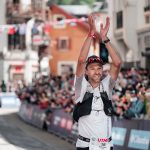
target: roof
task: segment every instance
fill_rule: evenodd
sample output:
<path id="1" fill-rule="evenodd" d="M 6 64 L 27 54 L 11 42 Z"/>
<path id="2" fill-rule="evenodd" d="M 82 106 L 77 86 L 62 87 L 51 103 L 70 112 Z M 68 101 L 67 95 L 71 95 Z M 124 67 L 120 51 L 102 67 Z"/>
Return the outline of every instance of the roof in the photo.
<path id="1" fill-rule="evenodd" d="M 54 10 L 59 12 L 65 16 L 66 16 L 67 19 L 78 19 L 78 18 L 72 15 L 57 5 L 55 4 L 50 4 L 50 8 L 52 12 L 53 10 L 54 8 Z M 78 25 L 85 30 L 89 30 L 89 27 L 87 23 L 83 22 L 77 22 L 77 26 Z"/>
<path id="2" fill-rule="evenodd" d="M 93 6 L 93 10 L 92 8 L 93 12 L 108 12 L 108 5 L 107 1 L 103 1 L 99 2 L 94 2 Z"/>
<path id="3" fill-rule="evenodd" d="M 59 6 L 67 12 L 75 15 L 87 15 L 92 12 L 91 8 L 87 5 L 61 5 Z"/>

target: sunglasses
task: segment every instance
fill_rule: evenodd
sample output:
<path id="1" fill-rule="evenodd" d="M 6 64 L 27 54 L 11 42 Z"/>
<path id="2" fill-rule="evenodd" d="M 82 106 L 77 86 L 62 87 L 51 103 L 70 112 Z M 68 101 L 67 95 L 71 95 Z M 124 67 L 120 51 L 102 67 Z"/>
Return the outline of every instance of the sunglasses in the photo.
<path id="1" fill-rule="evenodd" d="M 102 63 L 103 63 L 102 58 L 101 60 L 98 56 L 97 58 L 90 58 L 86 61 L 89 63 L 97 62 Z"/>

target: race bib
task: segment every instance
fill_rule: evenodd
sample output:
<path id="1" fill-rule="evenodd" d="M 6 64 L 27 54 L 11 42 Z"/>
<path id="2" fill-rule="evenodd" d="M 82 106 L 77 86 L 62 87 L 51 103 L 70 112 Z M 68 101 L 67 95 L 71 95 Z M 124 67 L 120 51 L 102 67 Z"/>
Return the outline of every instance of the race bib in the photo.
<path id="1" fill-rule="evenodd" d="M 90 139 L 89 148 L 89 150 L 110 150 L 110 145 L 108 141 L 106 140 L 108 139 L 100 139 L 93 137 Z"/>

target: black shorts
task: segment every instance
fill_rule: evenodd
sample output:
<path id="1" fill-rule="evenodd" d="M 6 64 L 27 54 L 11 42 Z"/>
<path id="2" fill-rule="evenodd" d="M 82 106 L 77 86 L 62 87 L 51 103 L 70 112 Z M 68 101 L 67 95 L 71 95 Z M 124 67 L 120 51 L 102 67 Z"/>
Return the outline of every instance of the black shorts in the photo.
<path id="1" fill-rule="evenodd" d="M 89 150 L 89 147 L 82 148 L 78 147 L 77 146 L 77 150 Z M 113 147 L 111 147 L 110 150 L 113 150 Z"/>

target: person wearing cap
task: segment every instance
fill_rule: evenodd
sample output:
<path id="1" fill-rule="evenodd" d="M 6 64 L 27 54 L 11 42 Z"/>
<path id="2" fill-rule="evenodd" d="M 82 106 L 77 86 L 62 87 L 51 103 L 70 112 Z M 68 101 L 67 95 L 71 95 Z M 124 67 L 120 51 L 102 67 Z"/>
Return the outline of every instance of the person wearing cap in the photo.
<path id="1" fill-rule="evenodd" d="M 79 135 L 77 140 L 76 145 L 77 150 L 109 150 L 113 149 L 112 145 L 111 132 L 111 117 L 106 115 L 104 111 L 104 103 L 101 96 L 100 92 L 105 90 L 110 100 L 112 95 L 112 90 L 119 73 L 121 64 L 121 60 L 111 43 L 107 36 L 107 33 L 109 29 L 110 24 L 110 20 L 108 17 L 106 20 L 106 25 L 101 24 L 100 29 L 101 29 L 99 35 L 95 30 L 94 21 L 91 13 L 88 18 L 89 25 L 90 29 L 86 39 L 85 40 L 81 49 L 78 60 L 77 65 L 75 79 L 75 101 L 76 105 L 83 102 L 86 93 L 91 93 L 93 97 L 92 98 L 92 102 L 91 106 L 90 114 L 86 115 L 81 115 L 78 120 L 78 131 Z M 106 77 L 102 79 L 103 73 L 103 62 L 101 58 L 95 55 L 88 57 L 89 49 L 93 38 L 100 42 L 103 42 L 108 50 L 110 56 L 112 60 L 109 73 Z M 87 108 L 82 110 L 85 112 Z M 84 109 L 84 104 L 83 107 Z"/>

